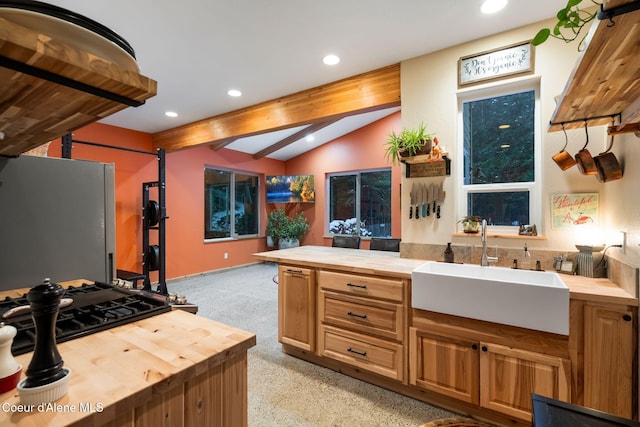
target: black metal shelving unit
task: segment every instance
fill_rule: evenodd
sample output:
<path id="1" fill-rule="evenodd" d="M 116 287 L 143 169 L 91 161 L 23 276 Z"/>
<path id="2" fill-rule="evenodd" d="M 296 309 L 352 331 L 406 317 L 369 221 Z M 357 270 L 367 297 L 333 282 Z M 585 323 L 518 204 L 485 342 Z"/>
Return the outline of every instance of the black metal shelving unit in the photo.
<path id="1" fill-rule="evenodd" d="M 73 139 L 72 133 L 62 136 L 62 158 L 71 159 L 73 143 L 126 151 L 156 156 L 158 161 L 158 180 L 142 183 L 142 223 L 143 233 L 142 274 L 118 270 L 124 276 L 119 278 L 130 280 L 143 280 L 143 290 L 151 290 L 150 272 L 158 270 L 158 284 L 156 292 L 163 295 L 168 295 L 166 280 L 166 230 L 165 225 L 168 218 L 166 214 L 166 192 L 165 153 L 164 149 L 158 149 L 156 153 L 122 147 L 113 146 L 97 143 L 77 140 Z M 151 244 L 151 231 L 157 231 L 157 243 Z M 157 201 L 151 198 L 150 193 L 151 188 L 157 188 Z"/>

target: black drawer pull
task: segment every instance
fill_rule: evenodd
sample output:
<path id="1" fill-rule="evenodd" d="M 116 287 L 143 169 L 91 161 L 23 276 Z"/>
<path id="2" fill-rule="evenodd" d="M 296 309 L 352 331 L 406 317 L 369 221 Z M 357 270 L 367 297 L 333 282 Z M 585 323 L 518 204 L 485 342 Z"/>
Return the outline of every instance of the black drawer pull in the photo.
<path id="1" fill-rule="evenodd" d="M 359 288 L 361 289 L 365 289 L 368 287 L 365 285 L 360 285 L 349 283 L 345 284 L 349 287 Z"/>
<path id="2" fill-rule="evenodd" d="M 471 346 L 473 350 L 477 350 L 478 349 L 478 345 L 474 343 L 475 344 L 471 344 L 473 345 Z"/>
<path id="3" fill-rule="evenodd" d="M 348 348 L 347 351 L 358 355 L 361 356 L 366 357 L 367 353 L 366 352 L 362 352 L 355 350 L 351 349 L 353 348 Z"/>
<path id="4" fill-rule="evenodd" d="M 489 349 L 485 346 L 482 346 L 482 350 L 483 352 L 487 352 L 488 350 Z"/>
<path id="5" fill-rule="evenodd" d="M 622 317 L 624 321 L 631 321 L 632 319 L 632 317 L 630 315 L 626 314 L 624 315 L 622 316 L 624 317 Z"/>
<path id="6" fill-rule="evenodd" d="M 296 274 L 303 274 L 303 272 L 304 271 L 300 270 L 287 269 L 286 272 Z"/>
<path id="7" fill-rule="evenodd" d="M 367 315 L 365 313 L 364 315 L 351 312 L 350 310 L 347 314 L 348 316 L 357 317 L 362 319 L 366 319 L 367 317 Z"/>

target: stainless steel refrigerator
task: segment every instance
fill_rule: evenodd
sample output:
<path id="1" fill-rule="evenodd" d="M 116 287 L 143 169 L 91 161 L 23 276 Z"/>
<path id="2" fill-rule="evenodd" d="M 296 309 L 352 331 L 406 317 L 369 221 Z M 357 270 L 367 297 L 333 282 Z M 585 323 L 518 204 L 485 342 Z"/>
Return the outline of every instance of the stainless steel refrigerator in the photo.
<path id="1" fill-rule="evenodd" d="M 77 279 L 85 279 L 109 283 L 115 275 L 115 192 L 114 165 L 88 161 L 40 157 L 22 155 L 16 158 L 0 158 L 0 291 L 33 286 L 48 278 L 55 282 Z"/>

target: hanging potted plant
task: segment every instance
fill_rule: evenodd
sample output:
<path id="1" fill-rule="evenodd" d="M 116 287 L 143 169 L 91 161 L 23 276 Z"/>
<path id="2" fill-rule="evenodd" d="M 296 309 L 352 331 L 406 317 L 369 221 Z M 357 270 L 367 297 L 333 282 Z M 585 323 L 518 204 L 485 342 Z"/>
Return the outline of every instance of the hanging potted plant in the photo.
<path id="1" fill-rule="evenodd" d="M 541 29 L 534 37 L 531 42 L 533 46 L 537 46 L 543 43 L 550 37 L 556 38 L 562 40 L 566 43 L 570 43 L 576 40 L 585 26 L 596 18 L 599 9 L 592 9 L 594 5 L 601 6 L 602 2 L 591 0 L 586 9 L 578 7 L 583 0 L 569 0 L 564 8 L 559 10 L 556 15 L 557 21 L 553 29 L 547 28 Z M 577 49 L 582 50 L 586 35 L 583 35 Z"/>

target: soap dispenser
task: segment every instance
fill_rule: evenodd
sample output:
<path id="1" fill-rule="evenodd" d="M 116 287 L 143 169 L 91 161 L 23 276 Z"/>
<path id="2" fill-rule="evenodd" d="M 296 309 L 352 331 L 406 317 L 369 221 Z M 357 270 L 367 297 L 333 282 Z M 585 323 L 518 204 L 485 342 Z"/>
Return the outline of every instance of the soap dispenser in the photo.
<path id="1" fill-rule="evenodd" d="M 444 261 L 448 263 L 453 263 L 454 261 L 454 252 L 451 246 L 451 242 L 447 243 L 447 247 L 444 252 Z"/>
<path id="2" fill-rule="evenodd" d="M 520 264 L 520 268 L 526 270 L 531 270 L 532 267 L 531 262 L 531 255 L 529 251 L 526 243 L 525 242 L 524 249 L 524 253 L 523 258 Z"/>

